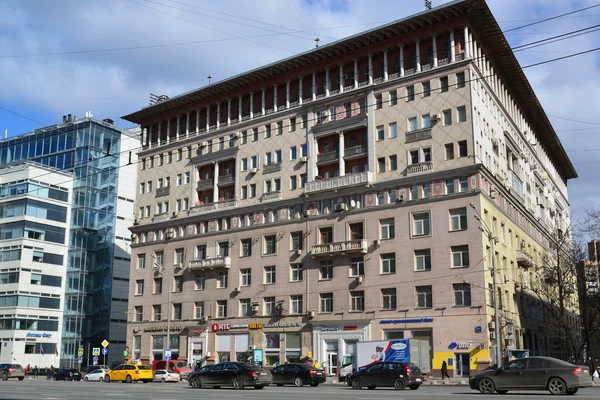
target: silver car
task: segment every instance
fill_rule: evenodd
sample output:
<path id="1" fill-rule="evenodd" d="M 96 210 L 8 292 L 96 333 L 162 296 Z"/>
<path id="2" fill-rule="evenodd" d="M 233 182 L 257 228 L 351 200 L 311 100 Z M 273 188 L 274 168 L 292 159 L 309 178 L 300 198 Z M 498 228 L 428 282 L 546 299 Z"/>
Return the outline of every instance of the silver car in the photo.
<path id="1" fill-rule="evenodd" d="M 158 382 L 179 382 L 180 380 L 180 375 L 173 371 L 169 370 L 166 370 L 162 369 L 164 370 L 158 370 L 154 371 L 153 377 L 153 381 Z"/>
<path id="2" fill-rule="evenodd" d="M 105 369 L 101 368 L 99 369 L 95 369 L 85 375 L 84 381 L 94 381 L 103 382 L 106 372 L 108 372 L 108 369 Z"/>
<path id="3" fill-rule="evenodd" d="M 25 378 L 25 371 L 20 364 L 4 364 L 0 364 L 0 377 L 3 381 L 7 381 L 9 378 L 18 379 L 21 381 Z"/>

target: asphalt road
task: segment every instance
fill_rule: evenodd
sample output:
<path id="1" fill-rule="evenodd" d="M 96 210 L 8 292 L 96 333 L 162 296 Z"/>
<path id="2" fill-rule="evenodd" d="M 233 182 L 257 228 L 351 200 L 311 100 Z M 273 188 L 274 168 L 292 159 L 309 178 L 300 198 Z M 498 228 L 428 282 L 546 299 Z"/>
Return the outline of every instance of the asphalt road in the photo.
<path id="1" fill-rule="evenodd" d="M 423 386 L 416 391 L 408 390 L 400 392 L 390 389 L 363 390 L 357 391 L 342 385 L 321 385 L 317 388 L 309 387 L 268 387 L 262 390 L 248 389 L 241 391 L 226 388 L 220 389 L 192 389 L 185 383 L 153 383 L 145 384 L 139 383 L 127 384 L 123 383 L 55 382 L 40 378 L 21 381 L 0 381 L 0 400 L 98 400 L 124 399 L 165 400 L 197 400 L 203 398 L 222 400 L 230 399 L 237 400 L 304 400 L 308 399 L 325 400 L 398 400 L 421 399 L 434 400 L 455 399 L 477 399 L 483 396 L 465 386 Z M 515 400 L 548 397 L 554 399 L 566 398 L 571 399 L 592 399 L 597 400 L 600 396 L 600 388 L 590 388 L 579 391 L 575 396 L 552 396 L 547 392 L 524 392 L 516 393 L 510 392 L 506 395 L 494 395 L 493 400 L 508 399 Z"/>

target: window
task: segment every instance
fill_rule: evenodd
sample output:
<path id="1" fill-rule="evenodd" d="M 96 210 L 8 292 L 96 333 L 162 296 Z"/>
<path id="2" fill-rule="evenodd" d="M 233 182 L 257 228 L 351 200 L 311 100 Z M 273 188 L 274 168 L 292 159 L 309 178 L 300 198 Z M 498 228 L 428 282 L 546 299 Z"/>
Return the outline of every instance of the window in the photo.
<path id="1" fill-rule="evenodd" d="M 450 110 L 444 110 L 443 113 L 443 125 L 446 126 L 452 125 L 452 111 Z"/>
<path id="2" fill-rule="evenodd" d="M 194 302 L 194 318 L 197 319 L 204 317 L 204 302 L 202 301 L 200 302 Z"/>
<path id="3" fill-rule="evenodd" d="M 323 244 L 332 243 L 333 241 L 333 228 L 331 227 L 320 227 L 319 230 L 319 244 Z"/>
<path id="4" fill-rule="evenodd" d="M 333 311 L 333 293 L 321 293 L 320 296 L 320 312 L 323 313 L 332 313 Z"/>
<path id="5" fill-rule="evenodd" d="M 459 284 L 453 284 L 454 300 L 454 306 L 471 306 L 471 294 L 470 285 L 465 283 Z"/>
<path id="6" fill-rule="evenodd" d="M 416 286 L 417 302 L 417 308 L 432 308 L 432 286 Z"/>
<path id="7" fill-rule="evenodd" d="M 378 172 L 381 173 L 385 172 L 386 170 L 386 161 L 385 157 L 381 157 L 383 158 L 378 158 Z"/>
<path id="8" fill-rule="evenodd" d="M 431 256 L 430 249 L 425 249 L 423 250 L 415 250 L 414 255 L 415 253 L 415 271 L 431 271 Z"/>
<path id="9" fill-rule="evenodd" d="M 465 139 L 464 141 L 460 141 L 458 142 L 459 152 L 459 157 L 467 157 L 468 155 L 468 151 L 467 142 Z"/>
<path id="10" fill-rule="evenodd" d="M 302 264 L 292 264 L 290 267 L 291 277 L 291 281 L 294 282 L 299 282 L 303 281 L 303 268 Z"/>
<path id="11" fill-rule="evenodd" d="M 424 114 L 426 115 L 422 115 L 422 127 L 423 129 L 427 128 L 431 128 L 431 118 L 430 114 Z"/>
<path id="12" fill-rule="evenodd" d="M 251 302 L 250 299 L 240 299 L 240 316 L 251 316 L 252 314 Z"/>
<path id="13" fill-rule="evenodd" d="M 292 295 L 291 297 L 290 295 L 291 309 L 290 311 L 292 315 L 293 314 L 297 315 L 302 314 L 303 310 L 303 296 L 301 295 Z"/>
<path id="14" fill-rule="evenodd" d="M 392 310 L 396 308 L 396 289 L 394 288 L 388 288 L 384 289 L 381 289 L 381 297 L 382 301 L 381 306 L 383 310 Z"/>
<path id="15" fill-rule="evenodd" d="M 156 251 L 154 255 L 155 257 L 154 263 L 160 268 L 163 268 L 164 266 L 164 252 L 162 251 Z"/>
<path id="16" fill-rule="evenodd" d="M 364 259 L 362 258 L 351 258 L 350 271 L 350 276 L 353 277 L 364 276 Z"/>
<path id="17" fill-rule="evenodd" d="M 291 117 L 290 120 L 290 130 L 291 132 L 296 130 L 296 119 L 295 117 Z"/>
<path id="18" fill-rule="evenodd" d="M 377 140 L 380 141 L 384 140 L 385 137 L 384 126 L 378 126 L 376 127 L 377 131 Z"/>
<path id="19" fill-rule="evenodd" d="M 397 105 L 397 91 L 395 90 L 389 92 L 390 98 L 390 105 Z"/>
<path id="20" fill-rule="evenodd" d="M 425 82 L 424 81 L 422 85 L 423 97 L 428 97 L 431 95 L 431 91 L 430 82 L 428 81 Z"/>
<path id="21" fill-rule="evenodd" d="M 375 96 L 376 104 L 376 109 L 381 109 L 382 107 L 382 96 L 383 95 L 379 94 Z"/>
<path id="22" fill-rule="evenodd" d="M 419 196 L 419 186 L 417 185 L 410 185 L 409 190 L 409 199 L 412 200 L 418 200 Z"/>
<path id="23" fill-rule="evenodd" d="M 464 268 L 469 267 L 469 254 L 468 245 L 461 246 L 451 246 L 452 260 L 453 258 L 452 265 L 453 268 Z"/>
<path id="24" fill-rule="evenodd" d="M 460 72 L 456 74 L 457 88 L 461 88 L 465 87 L 465 74 L 464 72 Z"/>
<path id="25" fill-rule="evenodd" d="M 350 311 L 353 312 L 359 312 L 364 311 L 365 305 L 364 291 L 351 291 L 350 294 Z"/>
<path id="26" fill-rule="evenodd" d="M 281 163 L 282 161 L 282 154 L 281 150 L 276 150 L 275 153 L 275 158 L 274 162 L 277 163 Z"/>
<path id="27" fill-rule="evenodd" d="M 183 286 L 183 277 L 181 276 L 174 276 L 173 279 L 173 284 L 172 291 L 178 293 L 182 292 Z"/>
<path id="28" fill-rule="evenodd" d="M 247 238 L 249 239 L 242 239 L 241 242 L 241 256 L 244 257 L 248 257 L 252 255 L 252 239 Z"/>
<path id="29" fill-rule="evenodd" d="M 454 159 L 454 143 L 448 143 L 446 144 L 445 145 L 445 154 L 446 160 L 450 160 Z"/>
<path id="30" fill-rule="evenodd" d="M 380 223 L 380 239 L 393 239 L 395 236 L 395 226 L 393 217 L 388 219 L 383 219 L 379 221 Z"/>
<path id="31" fill-rule="evenodd" d="M 228 241 L 221 241 L 223 242 L 218 242 L 217 253 L 218 256 L 223 257 L 227 257 L 229 256 L 230 242 Z"/>
<path id="32" fill-rule="evenodd" d="M 445 182 L 445 190 L 446 194 L 451 194 L 455 193 L 455 183 L 453 178 L 449 179 L 446 179 Z"/>
<path id="33" fill-rule="evenodd" d="M 458 122 L 465 122 L 467 119 L 466 111 L 466 107 L 465 106 L 461 106 L 457 108 L 458 120 Z"/>
<path id="34" fill-rule="evenodd" d="M 179 264 L 181 267 L 185 262 L 185 256 L 184 249 L 182 248 L 177 248 L 179 249 L 175 249 L 175 253 L 174 262 L 175 264 Z"/>
<path id="35" fill-rule="evenodd" d="M 459 180 L 459 192 L 467 192 L 469 188 L 468 185 L 468 177 L 460 177 Z"/>
<path id="36" fill-rule="evenodd" d="M 276 235 L 268 235 L 264 237 L 264 254 L 266 255 L 275 254 L 276 252 Z"/>
<path id="37" fill-rule="evenodd" d="M 145 267 L 145 254 L 138 254 L 137 257 L 138 261 L 137 264 L 137 268 L 140 269 L 144 269 Z"/>
<path id="38" fill-rule="evenodd" d="M 264 267 L 265 276 L 264 283 L 267 284 L 275 284 L 276 282 L 276 267 L 274 266 L 266 266 L 268 267 Z"/>
<path id="39" fill-rule="evenodd" d="M 175 320 L 181 320 L 182 318 L 182 304 L 180 303 L 175 303 L 177 304 L 173 304 L 172 311 L 172 319 Z"/>
<path id="40" fill-rule="evenodd" d="M 389 157 L 390 172 L 391 171 L 396 171 L 398 167 L 397 160 L 397 156 L 395 155 L 393 155 Z"/>
<path id="41" fill-rule="evenodd" d="M 176 184 L 177 186 L 181 186 L 183 183 L 183 175 L 181 174 L 177 174 L 176 179 Z"/>
<path id="42" fill-rule="evenodd" d="M 297 148 L 296 146 L 292 146 L 291 148 L 290 146 L 290 160 L 296 160 L 297 158 Z"/>
<path id="43" fill-rule="evenodd" d="M 333 262 L 331 261 L 321 261 L 319 273 L 320 273 L 320 275 L 319 279 L 322 280 L 329 280 L 333 279 Z"/>
<path id="44" fill-rule="evenodd" d="M 218 300 L 217 303 L 217 318 L 226 318 L 227 316 L 227 300 Z"/>
<path id="45" fill-rule="evenodd" d="M 197 274 L 195 277 L 195 290 L 205 290 L 205 279 L 204 275 L 201 274 Z"/>
<path id="46" fill-rule="evenodd" d="M 407 87 L 407 95 L 406 93 L 407 100 L 406 100 L 407 102 L 414 101 L 415 97 L 414 85 L 412 85 Z"/>
<path id="47" fill-rule="evenodd" d="M 247 171 L 248 167 L 248 159 L 246 158 L 242 158 L 241 163 L 241 170 L 242 172 Z"/>
<path id="48" fill-rule="evenodd" d="M 271 126 L 269 125 L 265 125 L 265 138 L 270 138 L 271 136 Z"/>
<path id="49" fill-rule="evenodd" d="M 241 286 L 250 286 L 251 284 L 251 269 L 249 268 L 245 268 L 247 269 L 242 269 L 240 270 L 241 280 Z"/>
<path id="50" fill-rule="evenodd" d="M 162 278 L 158 277 L 160 278 L 154 278 L 153 293 L 154 294 L 161 294 L 162 292 Z"/>
<path id="51" fill-rule="evenodd" d="M 135 295 L 140 296 L 144 294 L 144 280 L 136 280 L 136 288 Z"/>
<path id="52" fill-rule="evenodd" d="M 427 211 L 427 213 L 412 214 L 413 222 L 413 236 L 425 236 L 430 234 L 430 215 Z"/>
<path id="53" fill-rule="evenodd" d="M 298 232 L 293 232 L 290 234 L 291 240 L 291 250 L 302 250 L 303 248 L 303 232 L 301 231 L 296 231 Z"/>
<path id="54" fill-rule="evenodd" d="M 136 306 L 135 309 L 135 322 L 142 322 L 143 320 L 143 306 Z"/>
<path id="55" fill-rule="evenodd" d="M 456 209 L 450 210 L 450 230 L 454 231 L 467 230 L 467 213 L 466 208 Z"/>
<path id="56" fill-rule="evenodd" d="M 248 197 L 248 186 L 244 185 L 245 186 L 241 186 L 241 199 L 247 199 Z"/>
<path id="57" fill-rule="evenodd" d="M 160 321 L 161 319 L 161 305 L 153 305 L 153 309 L 152 318 L 153 321 Z"/>
<path id="58" fill-rule="evenodd" d="M 145 183 L 140 183 L 140 188 L 139 190 L 140 194 L 144 194 L 145 192 Z"/>
<path id="59" fill-rule="evenodd" d="M 389 138 L 396 138 L 397 136 L 397 123 L 395 122 L 393 122 L 389 124 Z"/>
<path id="60" fill-rule="evenodd" d="M 422 190 L 423 198 L 427 198 L 431 196 L 431 184 L 429 183 L 424 183 L 422 186 Z"/>
<path id="61" fill-rule="evenodd" d="M 227 288 L 228 284 L 228 272 L 226 271 L 221 271 L 223 272 L 219 272 L 217 279 L 217 287 L 218 289 L 222 289 Z"/>
<path id="62" fill-rule="evenodd" d="M 255 168 L 257 168 L 257 156 L 255 155 L 253 156 L 251 156 L 251 160 L 250 167 L 254 169 Z"/>
<path id="63" fill-rule="evenodd" d="M 252 198 L 256 197 L 256 184 L 251 184 L 250 187 L 249 197 Z"/>
<path id="64" fill-rule="evenodd" d="M 277 133 L 278 135 L 282 135 L 283 133 L 283 123 L 282 121 L 278 121 L 277 124 Z"/>
<path id="65" fill-rule="evenodd" d="M 443 92 L 448 92 L 449 88 L 449 83 L 447 75 L 446 77 L 441 77 L 440 80 L 440 91 Z"/>
<path id="66" fill-rule="evenodd" d="M 408 118 L 408 131 L 410 132 L 418 130 L 418 121 L 417 117 L 410 117 L 412 118 Z"/>
<path id="67" fill-rule="evenodd" d="M 381 273 L 384 274 L 395 274 L 396 272 L 396 264 L 395 253 L 390 253 L 386 254 L 383 254 L 379 257 L 381 257 Z"/>
<path id="68" fill-rule="evenodd" d="M 264 300 L 264 314 L 267 315 L 274 315 L 276 310 L 276 302 L 275 297 L 265 297 Z"/>

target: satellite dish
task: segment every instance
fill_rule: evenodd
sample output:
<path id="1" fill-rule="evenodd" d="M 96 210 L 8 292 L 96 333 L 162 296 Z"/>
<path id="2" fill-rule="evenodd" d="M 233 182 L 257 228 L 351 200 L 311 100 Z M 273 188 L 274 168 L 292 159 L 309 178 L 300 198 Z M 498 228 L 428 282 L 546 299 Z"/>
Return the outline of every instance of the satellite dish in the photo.
<path id="1" fill-rule="evenodd" d="M 356 202 L 353 198 L 350 202 L 350 204 L 351 208 L 355 208 L 356 206 Z"/>

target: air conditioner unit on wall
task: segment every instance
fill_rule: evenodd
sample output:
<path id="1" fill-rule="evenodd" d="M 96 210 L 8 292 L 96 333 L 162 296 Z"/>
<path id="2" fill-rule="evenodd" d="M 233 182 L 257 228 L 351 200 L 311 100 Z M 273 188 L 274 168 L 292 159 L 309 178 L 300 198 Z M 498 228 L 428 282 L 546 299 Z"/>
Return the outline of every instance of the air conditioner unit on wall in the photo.
<path id="1" fill-rule="evenodd" d="M 299 161 L 303 163 L 306 163 L 307 161 L 307 157 L 305 156 L 301 157 L 300 157 Z"/>
<path id="2" fill-rule="evenodd" d="M 250 168 L 250 173 L 254 173 L 253 174 L 257 172 L 259 170 L 256 168 L 252 168 L 251 170 Z"/>
<path id="3" fill-rule="evenodd" d="M 345 211 L 347 208 L 345 203 L 336 203 L 335 206 L 335 211 L 338 212 Z"/>

